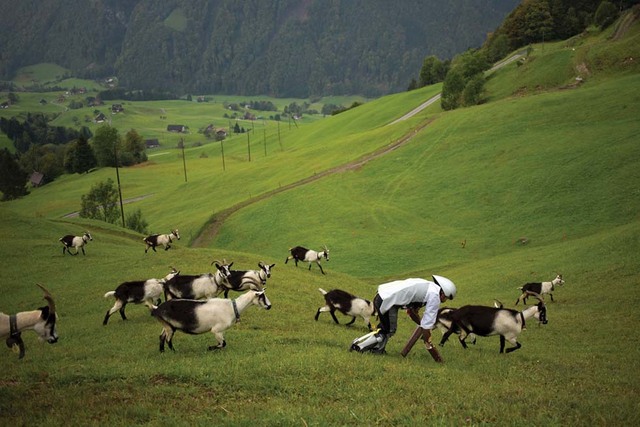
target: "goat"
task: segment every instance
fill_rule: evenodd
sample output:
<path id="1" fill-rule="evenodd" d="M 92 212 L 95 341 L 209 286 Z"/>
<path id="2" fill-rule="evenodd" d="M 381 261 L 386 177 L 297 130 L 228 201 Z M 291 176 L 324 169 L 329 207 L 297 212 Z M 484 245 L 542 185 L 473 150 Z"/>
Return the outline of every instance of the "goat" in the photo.
<path id="1" fill-rule="evenodd" d="M 329 311 L 335 323 L 340 324 L 335 315 L 336 310 L 347 316 L 352 316 L 352 320 L 345 325 L 350 325 L 354 323 L 357 316 L 361 316 L 365 322 L 369 330 L 372 331 L 370 320 L 371 317 L 377 314 L 374 305 L 371 301 L 361 298 L 339 289 L 335 289 L 328 292 L 321 288 L 317 289 L 323 294 L 325 301 L 325 305 L 319 308 L 315 316 L 315 320 L 317 321 L 321 312 L 325 312 Z"/>
<path id="2" fill-rule="evenodd" d="M 245 291 L 250 289 L 255 290 L 262 290 L 264 285 L 266 284 L 267 279 L 271 277 L 271 270 L 276 264 L 265 264 L 261 261 L 258 262 L 259 270 L 249 270 L 245 271 L 239 270 L 231 270 L 226 282 L 229 286 L 222 284 L 225 288 L 224 293 L 224 297 L 227 298 L 230 290 L 239 291 Z"/>
<path id="3" fill-rule="evenodd" d="M 198 275 L 177 275 L 164 283 L 164 289 L 165 301 L 173 299 L 193 299 L 212 298 L 216 297 L 223 291 L 224 285 L 230 273 L 229 267 L 234 263 L 227 265 L 218 261 L 214 261 L 217 268 L 216 274 L 206 273 Z"/>
<path id="4" fill-rule="evenodd" d="M 461 330 L 457 325 L 452 322 L 452 314 L 458 309 L 447 307 L 441 307 L 438 311 L 436 326 L 439 329 L 443 332 L 443 338 L 441 339 L 440 346 L 444 346 L 445 341 L 444 334 L 453 327 L 453 333 L 460 335 Z M 476 344 L 477 339 L 474 333 L 469 334 L 472 344 Z"/>
<path id="5" fill-rule="evenodd" d="M 472 305 L 464 306 L 450 313 L 452 325 L 444 335 L 439 345 L 443 346 L 451 334 L 456 332 L 456 328 L 460 330 L 459 340 L 464 348 L 468 348 L 465 341 L 471 333 L 482 336 L 500 335 L 500 353 L 504 353 L 505 341 L 509 341 L 514 346 L 506 350 L 507 354 L 522 347 L 517 340 L 519 334 L 525 327 L 526 320 L 533 317 L 543 324 L 547 324 L 546 307 L 542 299 L 538 294 L 534 296 L 539 299 L 539 303 L 520 312 L 515 310 L 503 308 Z"/>
<path id="6" fill-rule="evenodd" d="M 119 310 L 122 320 L 127 320 L 125 313 L 125 308 L 127 303 L 144 304 L 151 309 L 155 307 L 155 304 L 160 304 L 160 297 L 163 292 L 165 283 L 180 273 L 180 272 L 171 266 L 171 272 L 162 279 L 152 279 L 137 281 L 129 281 L 121 283 L 115 290 L 105 293 L 104 298 L 114 296 L 116 300 L 114 306 L 107 311 L 103 321 L 103 325 L 107 325 L 110 316 Z"/>
<path id="7" fill-rule="evenodd" d="M 57 318 L 54 299 L 47 289 L 38 283 L 37 285 L 44 293 L 44 299 L 48 302 L 47 306 L 41 307 L 36 310 L 30 311 L 20 312 L 13 315 L 8 315 L 0 312 L 0 339 L 6 339 L 6 343 L 9 348 L 17 346 L 19 350 L 19 359 L 23 358 L 25 354 L 25 350 L 24 343 L 21 336 L 22 331 L 32 329 L 38 334 L 41 341 L 46 341 L 51 344 L 56 343 L 58 339 L 56 327 L 56 322 Z"/>
<path id="8" fill-rule="evenodd" d="M 515 303 L 516 306 L 521 300 L 525 304 L 528 297 L 538 295 L 542 297 L 546 294 L 550 296 L 552 301 L 554 301 L 552 293 L 555 289 L 555 285 L 562 285 L 565 283 L 562 277 L 562 274 L 557 274 L 556 278 L 549 282 L 537 282 L 527 283 L 523 286 L 516 288 L 522 291 L 522 293 L 518 298 Z"/>
<path id="9" fill-rule="evenodd" d="M 176 299 L 167 301 L 152 310 L 152 314 L 162 325 L 163 329 L 160 338 L 159 352 L 164 352 L 165 343 L 167 343 L 170 349 L 174 350 L 172 339 L 177 329 L 189 334 L 201 334 L 211 330 L 217 341 L 217 345 L 208 347 L 208 350 L 223 349 L 226 345 L 223 333 L 235 323 L 240 322 L 240 316 L 250 305 L 257 305 L 267 310 L 271 309 L 271 304 L 264 291 L 256 291 L 250 290 L 234 300 L 218 298 L 213 298 L 206 300 L 182 300 Z"/>
<path id="10" fill-rule="evenodd" d="M 83 250 L 82 251 L 83 255 L 86 255 L 84 247 L 88 242 L 93 240 L 92 237 L 87 230 L 82 236 L 66 235 L 60 238 L 59 240 L 63 245 L 63 255 L 68 251 L 70 255 L 78 255 L 79 249 Z M 70 252 L 72 247 L 76 249 L 75 253 Z"/>
<path id="11" fill-rule="evenodd" d="M 155 252 L 157 252 L 155 248 L 158 246 L 162 245 L 165 251 L 169 249 L 172 246 L 170 245 L 173 241 L 173 237 L 179 240 L 181 239 L 177 228 L 168 234 L 154 234 L 146 237 L 142 240 L 145 242 L 145 254 L 150 247 Z"/>
<path id="12" fill-rule="evenodd" d="M 297 246 L 289 249 L 291 255 L 289 255 L 285 261 L 285 265 L 292 258 L 295 262 L 296 267 L 298 266 L 298 262 L 300 261 L 309 263 L 309 271 L 314 261 L 319 267 L 322 273 L 325 274 L 321 265 L 320 262 L 322 258 L 325 258 L 328 263 L 329 259 L 329 251 L 325 244 L 323 246 L 323 251 L 318 252 L 313 250 L 310 250 L 301 246 Z"/>

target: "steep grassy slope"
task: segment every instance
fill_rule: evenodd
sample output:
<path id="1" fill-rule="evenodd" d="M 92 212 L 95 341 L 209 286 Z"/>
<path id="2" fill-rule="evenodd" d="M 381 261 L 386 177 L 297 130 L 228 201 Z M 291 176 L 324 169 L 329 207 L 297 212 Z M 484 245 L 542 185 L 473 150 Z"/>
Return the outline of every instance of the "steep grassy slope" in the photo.
<path id="1" fill-rule="evenodd" d="M 215 147 L 188 149 L 189 183 L 183 184 L 181 159 L 173 152 L 152 158 L 152 164 L 122 172 L 128 195 L 155 194 L 136 203 L 157 227 L 186 226 L 188 237 L 211 213 L 307 175 L 359 157 L 427 124 L 401 147 L 365 165 L 255 203 L 231 216 L 210 248 L 191 249 L 183 239 L 169 252 L 145 254 L 138 234 L 96 221 L 59 218 L 93 183 L 114 174 L 104 170 L 82 177 L 68 177 L 19 201 L 0 204 L 2 224 L 0 308 L 6 312 L 29 309 L 42 303 L 36 282 L 45 284 L 57 298 L 61 341 L 53 346 L 38 343 L 33 334 L 24 333 L 28 354 L 22 362 L 6 348 L 0 358 L 0 411 L 6 424 L 130 425 L 276 425 L 478 425 L 637 425 L 640 396 L 638 362 L 640 341 L 634 327 L 640 322 L 638 268 L 640 248 L 638 118 L 640 94 L 640 74 L 610 68 L 574 90 L 548 90 L 517 97 L 512 89 L 479 107 L 444 114 L 434 107 L 399 125 L 384 126 L 433 94 L 432 89 L 382 99 L 321 123 L 286 133 L 282 150 L 247 163 L 241 146 L 229 147 L 227 171 L 213 173 Z M 521 350 L 499 356 L 497 337 L 483 338 L 465 351 L 453 340 L 441 350 L 447 363 L 437 366 L 419 345 L 404 359 L 398 354 L 414 326 L 402 315 L 397 335 L 391 340 L 385 358 L 348 353 L 350 341 L 366 332 L 360 319 L 350 328 L 334 324 L 328 316 L 312 320 L 323 299 L 317 289 L 338 287 L 371 299 L 377 284 L 386 279 L 440 273 L 453 279 L 459 288 L 458 298 L 447 305 L 492 304 L 495 297 L 511 308 L 524 282 L 550 279 L 558 271 L 568 282 L 554 293 L 556 302 L 548 302 L 549 324 L 540 326 L 530 321 L 520 337 Z M 218 353 L 205 352 L 213 337 L 176 335 L 176 353 L 158 354 L 159 326 L 141 306 L 128 307 L 129 322 L 114 316 L 105 328 L 100 321 L 113 301 L 102 296 L 122 281 L 163 276 L 171 264 L 185 273 L 209 272 L 211 259 L 234 259 L 237 268 L 253 268 L 259 260 L 277 264 L 266 289 L 274 308 L 268 312 L 251 309 L 226 335 L 229 347 Z M 326 274 L 283 263 L 287 248 L 293 244 L 328 245 L 332 251 Z M 94 237 L 85 256 L 62 256 L 58 236 L 90 228 Z M 521 70 L 514 64 L 491 79 L 494 86 Z M 584 51 L 576 50 L 565 58 L 574 60 Z"/>
<path id="2" fill-rule="evenodd" d="M 248 247 L 275 257 L 294 244 L 315 245 L 328 244 L 336 261 L 332 269 L 360 276 L 395 275 L 408 271 L 434 271 L 474 259 L 561 242 L 600 232 L 605 229 L 637 222 L 640 205 L 636 185 L 640 180 L 640 148 L 637 137 L 640 131 L 637 106 L 640 99 L 640 76 L 636 74 L 569 91 L 552 92 L 531 97 L 510 99 L 440 116 L 405 146 L 365 166 L 273 198 L 241 211 L 226 222 L 214 246 L 238 250 Z M 530 242 L 525 248 L 515 244 L 522 236 Z M 468 241 L 465 250 L 459 243 L 464 240 Z"/>

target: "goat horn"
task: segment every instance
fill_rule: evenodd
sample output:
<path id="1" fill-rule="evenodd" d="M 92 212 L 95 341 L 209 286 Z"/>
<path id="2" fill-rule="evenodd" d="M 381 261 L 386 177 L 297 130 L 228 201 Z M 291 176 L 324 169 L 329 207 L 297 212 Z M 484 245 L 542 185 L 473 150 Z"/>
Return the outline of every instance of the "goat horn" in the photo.
<path id="1" fill-rule="evenodd" d="M 169 266 L 169 267 L 172 272 L 176 272 L 178 271 L 175 267 L 171 266 Z"/>
<path id="2" fill-rule="evenodd" d="M 528 291 L 528 294 L 539 300 L 540 302 L 544 303 L 544 301 L 543 297 L 539 294 L 535 292 Z"/>
<path id="3" fill-rule="evenodd" d="M 210 266 L 211 265 L 218 263 L 216 264 L 222 264 L 219 260 L 215 259 L 211 262 Z"/>
<path id="4" fill-rule="evenodd" d="M 55 314 L 55 303 L 53 299 L 53 297 L 48 290 L 41 285 L 40 284 L 36 284 L 44 293 L 45 294 L 44 299 L 46 299 L 48 303 L 49 309 L 51 314 Z"/>
<path id="5" fill-rule="evenodd" d="M 259 261 L 258 266 L 260 267 L 264 266 L 264 262 L 263 261 Z"/>

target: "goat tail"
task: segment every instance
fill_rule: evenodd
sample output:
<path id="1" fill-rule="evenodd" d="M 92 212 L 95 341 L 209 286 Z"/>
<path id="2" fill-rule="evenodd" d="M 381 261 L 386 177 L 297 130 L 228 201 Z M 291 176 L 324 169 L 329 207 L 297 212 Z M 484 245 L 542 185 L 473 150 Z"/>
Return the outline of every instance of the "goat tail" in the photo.
<path id="1" fill-rule="evenodd" d="M 324 295 L 328 294 L 327 293 L 324 289 L 320 288 L 318 288 L 319 292 L 320 292 Z"/>
<path id="2" fill-rule="evenodd" d="M 111 296 L 115 295 L 115 291 L 110 291 L 104 294 L 104 298 L 107 298 Z"/>
<path id="3" fill-rule="evenodd" d="M 523 286 L 519 287 L 517 289 L 522 291 L 523 290 Z"/>

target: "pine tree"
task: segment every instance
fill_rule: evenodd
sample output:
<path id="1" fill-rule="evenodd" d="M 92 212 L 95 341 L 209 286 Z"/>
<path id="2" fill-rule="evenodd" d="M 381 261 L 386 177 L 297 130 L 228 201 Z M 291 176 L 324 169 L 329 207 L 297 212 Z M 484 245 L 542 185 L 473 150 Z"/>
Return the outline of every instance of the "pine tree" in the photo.
<path id="1" fill-rule="evenodd" d="M 5 148 L 0 151 L 0 190 L 2 193 L 2 201 L 15 199 L 28 194 L 26 187 L 28 177 L 28 173 L 23 170 L 14 156 Z"/>

